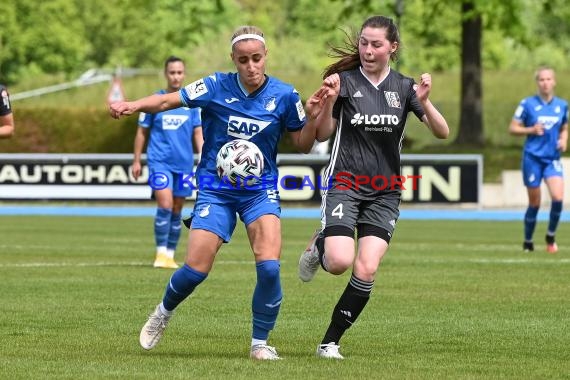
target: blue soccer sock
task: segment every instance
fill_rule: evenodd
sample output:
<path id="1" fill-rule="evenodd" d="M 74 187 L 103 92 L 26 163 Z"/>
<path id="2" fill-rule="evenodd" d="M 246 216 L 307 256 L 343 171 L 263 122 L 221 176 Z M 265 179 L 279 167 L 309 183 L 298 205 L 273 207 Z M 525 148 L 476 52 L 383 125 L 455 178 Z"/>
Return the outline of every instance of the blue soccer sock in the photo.
<path id="1" fill-rule="evenodd" d="M 185 263 L 182 267 L 175 271 L 171 277 L 169 283 L 166 288 L 162 303 L 166 310 L 171 311 L 175 309 L 180 303 L 190 295 L 199 284 L 205 280 L 208 274 L 197 271 L 193 269 Z"/>
<path id="2" fill-rule="evenodd" d="M 533 207 L 529 206 L 526 211 L 524 218 L 524 233 L 525 241 L 532 242 L 534 231 L 536 226 L 537 216 L 539 208 L 537 207 Z"/>
<path id="3" fill-rule="evenodd" d="M 169 250 L 176 251 L 177 246 L 181 233 L 181 214 L 172 213 L 171 215 L 169 232 L 167 242 L 167 249 Z"/>
<path id="4" fill-rule="evenodd" d="M 170 227 L 172 210 L 165 208 L 157 208 L 154 221 L 154 231 L 156 247 L 167 247 L 168 238 Z"/>
<path id="5" fill-rule="evenodd" d="M 280 281 L 280 264 L 279 260 L 269 260 L 256 263 L 257 281 L 252 300 L 253 326 L 252 339 L 267 340 L 270 331 L 274 328 L 279 311 L 282 299 L 282 291 Z"/>
<path id="6" fill-rule="evenodd" d="M 563 206 L 563 205 L 562 201 L 553 201 L 551 207 L 548 227 L 547 234 L 553 237 L 555 233 L 559 222 Z"/>

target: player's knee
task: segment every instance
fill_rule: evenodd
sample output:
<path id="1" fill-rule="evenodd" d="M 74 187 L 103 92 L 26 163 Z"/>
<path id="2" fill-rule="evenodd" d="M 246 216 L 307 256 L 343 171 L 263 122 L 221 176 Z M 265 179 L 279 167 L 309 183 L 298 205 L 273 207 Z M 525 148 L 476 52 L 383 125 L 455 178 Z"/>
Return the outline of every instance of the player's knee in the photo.
<path id="1" fill-rule="evenodd" d="M 354 272 L 357 277 L 365 281 L 374 281 L 377 271 L 378 267 L 377 263 L 365 262 L 356 262 L 354 268 Z"/>
<path id="2" fill-rule="evenodd" d="M 327 241 L 323 245 L 324 251 L 323 266 L 331 274 L 339 275 L 343 273 L 352 266 L 354 259 L 354 229 L 347 226 L 337 225 L 325 227 L 323 235 Z M 320 253 L 322 247 L 318 247 Z"/>
<path id="3" fill-rule="evenodd" d="M 329 273 L 337 275 L 343 274 L 347 269 L 351 267 L 354 259 L 354 254 L 350 252 L 340 252 L 334 249 L 329 250 L 331 251 L 327 251 L 325 258 L 326 262 L 326 267 Z"/>
<path id="4" fill-rule="evenodd" d="M 280 272 L 280 264 L 279 260 L 267 260 L 256 263 L 256 265 L 258 282 L 262 284 L 270 284 L 275 282 L 279 280 Z"/>

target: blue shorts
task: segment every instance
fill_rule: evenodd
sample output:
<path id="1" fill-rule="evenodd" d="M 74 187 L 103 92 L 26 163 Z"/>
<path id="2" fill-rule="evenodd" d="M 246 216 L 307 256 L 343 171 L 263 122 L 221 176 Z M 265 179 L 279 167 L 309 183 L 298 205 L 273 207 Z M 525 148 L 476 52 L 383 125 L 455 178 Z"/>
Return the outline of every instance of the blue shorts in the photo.
<path id="1" fill-rule="evenodd" d="M 280 217 L 281 211 L 279 194 L 277 190 L 240 190 L 238 191 L 230 189 L 205 189 L 198 192 L 193 211 L 191 217 L 191 229 L 203 229 L 214 233 L 220 237 L 225 243 L 229 242 L 235 228 L 237 221 L 237 215 L 239 215 L 241 221 L 247 226 L 262 216 L 270 214 Z"/>
<path id="2" fill-rule="evenodd" d="M 159 164 L 149 163 L 149 180 L 148 182 L 153 191 L 169 188 L 172 192 L 174 197 L 191 197 L 193 190 L 197 187 L 188 181 L 193 177 L 190 169 L 189 173 L 184 173 L 180 171 L 176 172 L 171 171 L 171 169 Z"/>
<path id="3" fill-rule="evenodd" d="M 558 159 L 550 159 L 536 157 L 525 153 L 522 160 L 522 167 L 523 181 L 526 187 L 539 187 L 543 178 L 544 179 L 555 176 L 563 177 L 563 169 L 561 161 Z"/>

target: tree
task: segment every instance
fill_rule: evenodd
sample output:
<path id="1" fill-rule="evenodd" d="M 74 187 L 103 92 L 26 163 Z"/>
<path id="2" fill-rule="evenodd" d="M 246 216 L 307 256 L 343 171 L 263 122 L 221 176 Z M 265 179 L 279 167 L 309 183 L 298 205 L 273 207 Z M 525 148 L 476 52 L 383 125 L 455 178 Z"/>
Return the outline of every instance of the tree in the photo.
<path id="1" fill-rule="evenodd" d="M 78 20 L 78 14 L 74 4 L 66 0 L 48 0 L 40 2 L 32 0 L 4 0 L 0 18 L 1 24 L 0 41 L 3 41 L 0 57 L 0 68 L 9 82 L 15 82 L 20 78 L 44 72 L 53 73 L 70 73 L 77 69 L 85 59 L 87 50 L 81 25 Z"/>
<path id="2" fill-rule="evenodd" d="M 481 54 L 482 26 L 482 17 L 480 13 L 476 13 L 473 2 L 468 0 L 461 3 L 462 25 L 461 69 L 460 126 L 455 142 L 459 144 L 480 146 L 484 145 L 482 97 L 482 77 Z"/>
<path id="3" fill-rule="evenodd" d="M 523 24 L 523 16 L 524 0 L 460 0 L 461 4 L 462 35 L 461 76 L 460 124 L 455 143 L 481 146 L 485 145 L 482 102 L 482 69 L 481 58 L 482 48 L 481 44 L 484 30 L 499 29 L 506 35 L 517 41 L 525 43 L 527 30 Z"/>
<path id="4" fill-rule="evenodd" d="M 484 134 L 482 100 L 482 43 L 484 30 L 498 28 L 516 40 L 523 41 L 525 37 L 522 19 L 522 11 L 527 0 L 411 0 L 415 8 L 426 13 L 427 17 L 420 18 L 431 21 L 419 26 L 428 32 L 435 29 L 439 35 L 432 34 L 431 41 L 423 39 L 424 46 L 430 46 L 447 31 L 442 28 L 442 12 L 456 12 L 460 15 L 461 31 L 461 38 L 460 42 L 461 50 L 461 76 L 460 123 L 455 143 L 481 146 L 485 143 Z M 375 8 L 371 0 L 357 0 L 348 4 L 343 10 L 342 15 L 354 13 L 361 9 L 371 10 Z M 394 0 L 393 14 L 401 13 L 402 0 Z M 406 19 L 406 10 L 402 18 Z M 421 39 L 421 34 L 414 36 Z"/>

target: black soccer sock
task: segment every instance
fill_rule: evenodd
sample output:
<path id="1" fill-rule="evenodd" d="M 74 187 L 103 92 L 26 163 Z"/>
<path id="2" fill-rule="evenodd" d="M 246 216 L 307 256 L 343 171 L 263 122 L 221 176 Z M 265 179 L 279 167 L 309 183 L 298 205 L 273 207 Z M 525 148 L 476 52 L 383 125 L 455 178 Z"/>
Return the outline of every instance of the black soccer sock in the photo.
<path id="1" fill-rule="evenodd" d="M 323 262 L 323 258 L 325 251 L 324 247 L 324 243 L 325 239 L 323 233 L 322 235 L 322 231 L 318 236 L 315 242 L 315 246 L 316 246 L 319 258 L 319 262 L 323 270 L 328 271 L 324 265 Z"/>
<path id="2" fill-rule="evenodd" d="M 338 345 L 341 338 L 345 332 L 356 320 L 369 300 L 374 281 L 363 281 L 357 278 L 353 273 L 348 284 L 335 307 L 332 314 L 331 322 L 326 332 L 321 344 L 327 344 L 333 342 Z"/>

